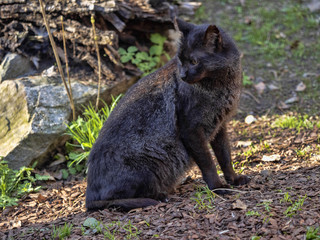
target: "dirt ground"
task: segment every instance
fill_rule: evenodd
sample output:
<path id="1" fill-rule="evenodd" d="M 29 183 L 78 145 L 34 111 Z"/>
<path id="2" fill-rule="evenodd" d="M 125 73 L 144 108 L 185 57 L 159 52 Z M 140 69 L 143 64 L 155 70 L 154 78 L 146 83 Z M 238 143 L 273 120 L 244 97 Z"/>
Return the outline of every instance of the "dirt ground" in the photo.
<path id="1" fill-rule="evenodd" d="M 319 129 L 307 130 L 283 129 L 269 127 L 273 119 L 259 118 L 256 122 L 249 124 L 238 121 L 231 121 L 229 131 L 232 140 L 233 157 L 237 171 L 247 175 L 251 178 L 250 183 L 244 186 L 232 188 L 232 194 L 223 196 L 213 195 L 211 201 L 208 194 L 201 193 L 204 184 L 199 173 L 196 168 L 187 175 L 184 181 L 170 197 L 168 203 L 162 203 L 157 206 L 134 210 L 128 213 L 123 213 L 107 210 L 91 213 L 85 212 L 84 204 L 86 184 L 85 180 L 58 181 L 45 184 L 40 192 L 32 194 L 22 199 L 17 207 L 8 208 L 1 213 L 0 234 L 1 239 L 52 239 L 53 231 L 53 226 L 57 227 L 69 223 L 73 224 L 69 239 L 114 239 L 107 235 L 110 230 L 116 239 L 260 239 L 251 237 L 259 236 L 263 239 L 305 239 L 308 227 L 319 227 L 320 211 L 320 164 Z M 104 229 L 100 232 L 93 228 L 82 226 L 89 217 L 95 218 Z M 306 149 L 310 149 L 306 154 L 296 155 L 296 149 Z M 132 226 L 130 231 L 122 225 Z"/>
<path id="2" fill-rule="evenodd" d="M 232 146 L 232 155 L 236 171 L 249 176 L 251 180 L 248 185 L 231 188 L 232 194 L 221 196 L 205 192 L 205 185 L 197 168 L 193 169 L 170 196 L 168 203 L 161 203 L 157 206 L 134 210 L 128 213 L 106 210 L 90 213 L 86 212 L 84 203 L 85 199 L 86 182 L 81 175 L 67 180 L 43 182 L 42 189 L 21 199 L 18 206 L 0 210 L 0 239 L 54 239 L 54 230 L 67 224 L 72 224 L 69 239 L 253 239 L 320 239 L 311 236 L 310 231 L 320 227 L 320 129 L 315 126 L 311 129 L 294 129 L 273 127 L 272 123 L 279 117 L 273 114 L 309 114 L 317 122 L 320 110 L 320 71 L 318 47 L 320 31 L 319 24 L 319 11 L 308 14 L 318 21 L 313 29 L 311 19 L 309 28 L 302 27 L 294 32 L 291 27 L 287 32 L 276 23 L 272 26 L 277 28 L 277 33 L 284 43 L 285 58 L 279 57 L 278 52 L 258 52 L 259 46 L 254 44 L 260 42 L 240 36 L 237 28 L 244 32 L 249 31 L 250 21 L 261 21 L 259 13 L 261 8 L 279 11 L 278 19 L 273 20 L 281 22 L 284 9 L 296 9 L 295 15 L 304 11 L 309 1 L 284 1 L 276 4 L 271 1 L 219 1 L 204 1 L 204 10 L 194 20 L 205 22 L 201 16 L 205 15 L 207 21 L 216 21 L 224 27 L 230 29 L 231 34 L 237 41 L 244 54 L 243 62 L 245 75 L 252 83 L 245 87 L 236 121 L 231 121 L 228 129 Z M 244 122 L 244 117 L 252 113 L 257 120 L 249 124 Z M 294 40 L 304 44 L 304 50 L 295 50 Z M 85 222 L 94 217 L 95 224 L 90 227 Z M 287 12 L 286 21 L 291 21 L 291 12 Z M 275 18 L 262 11 L 266 17 Z M 257 2 L 265 5 L 256 7 Z M 273 47 L 269 45 L 268 51 Z"/>

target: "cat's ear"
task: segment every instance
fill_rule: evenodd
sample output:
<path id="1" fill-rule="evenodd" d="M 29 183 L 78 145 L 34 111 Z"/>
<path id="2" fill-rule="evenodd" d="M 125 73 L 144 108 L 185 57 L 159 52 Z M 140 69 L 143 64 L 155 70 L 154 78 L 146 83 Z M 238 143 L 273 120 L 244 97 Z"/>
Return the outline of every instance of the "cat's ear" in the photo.
<path id="1" fill-rule="evenodd" d="M 204 39 L 203 42 L 206 47 L 220 48 L 222 45 L 222 38 L 219 29 L 214 25 L 209 25 L 205 33 Z"/>
<path id="2" fill-rule="evenodd" d="M 177 17 L 176 22 L 177 23 L 180 33 L 181 31 L 183 35 L 186 36 L 190 31 L 193 27 L 193 25 L 182 20 L 178 18 Z"/>

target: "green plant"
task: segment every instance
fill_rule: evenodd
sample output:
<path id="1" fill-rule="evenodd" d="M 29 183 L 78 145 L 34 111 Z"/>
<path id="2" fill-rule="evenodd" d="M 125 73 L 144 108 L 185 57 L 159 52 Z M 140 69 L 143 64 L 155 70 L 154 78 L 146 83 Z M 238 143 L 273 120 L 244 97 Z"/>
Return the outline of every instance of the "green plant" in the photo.
<path id="1" fill-rule="evenodd" d="M 307 230 L 305 238 L 307 240 L 320 240 L 320 235 L 319 230 L 320 232 L 320 227 L 315 228 L 313 227 L 307 227 Z"/>
<path id="2" fill-rule="evenodd" d="M 214 192 L 211 191 L 207 186 L 203 187 L 199 187 L 196 192 L 195 195 L 196 196 L 190 199 L 196 202 L 196 205 L 193 207 L 200 210 L 205 209 L 208 211 L 212 210 L 215 206 L 214 205 L 214 200 L 216 196 Z"/>
<path id="3" fill-rule="evenodd" d="M 0 189 L 1 193 L 0 204 L 0 208 L 4 208 L 8 206 L 12 206 L 17 205 L 18 200 L 24 195 L 31 192 L 39 190 L 41 186 L 35 187 L 32 185 L 38 180 L 46 180 L 49 178 L 46 176 L 40 176 L 38 173 L 34 178 L 31 174 L 33 169 L 32 167 L 22 167 L 18 170 L 14 170 L 9 168 L 6 161 L 0 160 Z"/>
<path id="4" fill-rule="evenodd" d="M 119 221 L 112 221 L 112 222 L 108 224 L 104 224 L 94 218 L 90 217 L 91 218 L 88 218 L 84 221 L 82 231 L 83 235 L 87 235 L 91 232 L 95 234 L 103 234 L 106 239 L 114 240 L 119 238 L 116 236 L 124 233 L 125 235 L 125 239 L 133 239 L 131 238 L 137 239 L 140 232 L 137 228 L 138 227 L 134 226 L 130 220 L 126 223 L 123 223 Z M 88 232 L 87 230 L 86 232 L 85 228 L 89 228 Z"/>
<path id="5" fill-rule="evenodd" d="M 120 95 L 116 98 L 112 98 L 112 103 L 110 107 L 106 104 L 103 108 L 96 112 L 94 108 L 91 104 L 84 108 L 83 117 L 79 116 L 77 120 L 72 122 L 67 125 L 67 130 L 66 134 L 70 136 L 74 140 L 79 144 L 72 144 L 68 141 L 67 144 L 70 148 L 70 146 L 76 147 L 81 149 L 81 151 L 71 151 L 68 156 L 71 162 L 67 167 L 71 167 L 73 163 L 79 164 L 86 160 L 89 155 L 91 149 L 98 136 L 99 133 L 104 123 L 107 119 L 112 111 L 115 107 L 121 97 Z"/>
<path id="6" fill-rule="evenodd" d="M 280 200 L 280 203 L 284 202 L 288 202 L 292 203 L 291 197 L 287 191 L 284 195 L 283 199 Z"/>
<path id="7" fill-rule="evenodd" d="M 151 34 L 150 41 L 154 44 L 150 48 L 148 52 L 140 52 L 137 47 L 131 46 L 126 50 L 123 48 L 119 48 L 120 60 L 122 63 L 126 63 L 130 61 L 135 65 L 143 72 L 143 76 L 145 76 L 156 70 L 159 67 L 165 63 L 160 59 L 163 55 L 169 60 L 170 58 L 168 54 L 164 51 L 163 47 L 165 40 L 166 42 L 166 38 L 158 33 L 153 33 L 155 34 Z"/>
<path id="8" fill-rule="evenodd" d="M 251 240 L 258 240 L 262 238 L 259 236 L 253 236 L 252 235 Z"/>
<path id="9" fill-rule="evenodd" d="M 243 86 L 249 86 L 253 85 L 253 83 L 249 75 L 248 77 L 243 71 Z"/>
<path id="10" fill-rule="evenodd" d="M 298 116 L 293 116 L 283 115 L 274 120 L 272 124 L 271 125 L 272 128 L 277 128 L 275 127 L 284 128 L 294 129 L 298 130 L 299 133 L 300 131 L 300 129 L 313 129 L 313 126 L 318 124 L 317 123 L 317 122 L 310 120 L 308 115 Z"/>
<path id="11" fill-rule="evenodd" d="M 240 174 L 244 171 L 245 168 L 244 163 L 245 165 L 245 161 L 242 161 L 241 164 L 238 162 L 234 162 L 233 165 L 233 169 L 236 170 L 236 166 L 239 165 L 240 167 L 240 169 L 236 172 Z"/>
<path id="12" fill-rule="evenodd" d="M 194 15 L 194 21 L 195 23 L 199 23 L 206 19 L 208 19 L 208 15 L 206 13 L 204 5 L 201 5 L 196 11 Z"/>
<path id="13" fill-rule="evenodd" d="M 57 227 L 53 226 L 52 236 L 52 240 L 53 238 L 54 240 L 58 238 L 59 240 L 64 239 L 71 235 L 71 230 L 73 226 L 74 225 L 65 223 L 64 226 L 59 227 L 55 228 Z"/>
<path id="14" fill-rule="evenodd" d="M 252 211 L 247 211 L 246 214 L 246 216 L 260 216 L 261 214 L 259 212 L 251 210 Z"/>
<path id="15" fill-rule="evenodd" d="M 268 212 L 270 212 L 271 208 L 270 207 L 271 201 L 267 200 L 263 200 L 262 203 L 261 203 L 256 206 L 264 206 L 265 210 Z"/>
<path id="16" fill-rule="evenodd" d="M 309 157 L 311 154 L 312 149 L 310 148 L 312 147 L 308 146 L 302 149 L 298 149 L 296 150 L 297 156 L 301 158 L 305 157 Z"/>
<path id="17" fill-rule="evenodd" d="M 124 224 L 122 227 L 122 229 L 126 231 L 126 238 L 128 239 L 137 238 L 140 233 L 140 231 L 138 231 L 137 227 L 136 227 L 132 224 L 130 220 L 129 219 L 128 223 Z"/>
<path id="18" fill-rule="evenodd" d="M 248 150 L 242 153 L 246 158 L 247 159 L 252 156 L 259 151 L 258 147 L 251 145 L 250 145 Z"/>
<path id="19" fill-rule="evenodd" d="M 298 213 L 296 212 L 303 210 L 301 209 L 307 196 L 306 195 L 302 197 L 301 197 L 296 201 L 284 211 L 285 216 L 290 217 L 291 217 L 296 214 Z"/>

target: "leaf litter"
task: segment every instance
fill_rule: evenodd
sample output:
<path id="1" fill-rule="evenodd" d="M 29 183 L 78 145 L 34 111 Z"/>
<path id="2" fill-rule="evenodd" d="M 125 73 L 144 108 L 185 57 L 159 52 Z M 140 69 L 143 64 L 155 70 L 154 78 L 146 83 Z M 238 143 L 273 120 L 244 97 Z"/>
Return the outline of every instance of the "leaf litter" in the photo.
<path id="1" fill-rule="evenodd" d="M 249 125 L 244 122 L 235 121 L 230 123 L 229 132 L 232 145 L 232 155 L 236 171 L 249 176 L 252 180 L 246 185 L 232 188 L 230 195 L 218 196 L 214 197 L 212 205 L 206 207 L 205 196 L 199 195 L 204 201 L 204 207 L 198 208 L 194 200 L 199 188 L 205 186 L 199 170 L 195 168 L 187 174 L 184 180 L 169 197 L 168 203 L 161 203 L 156 206 L 133 210 L 128 213 L 124 213 L 111 210 L 105 210 L 94 212 L 86 212 L 85 205 L 86 180 L 47 181 L 40 192 L 28 195 L 21 200 L 17 206 L 0 210 L 0 238 L 31 239 L 52 239 L 52 227 L 62 226 L 66 223 L 72 224 L 70 239 L 108 239 L 113 234 L 118 239 L 248 239 L 258 235 L 263 239 L 305 239 L 306 232 L 308 227 L 319 228 L 320 210 L 320 161 L 319 157 L 320 153 L 320 133 L 318 128 L 300 130 L 290 129 L 283 129 L 271 127 L 272 118 L 258 118 Z M 92 225 L 100 226 L 102 231 L 92 230 Z M 305 154 L 297 154 L 299 149 L 308 149 Z M 270 160 L 266 160 L 266 156 L 277 156 Z M 251 154 L 244 154 L 254 148 Z M 250 141 L 250 144 L 237 144 Z"/>

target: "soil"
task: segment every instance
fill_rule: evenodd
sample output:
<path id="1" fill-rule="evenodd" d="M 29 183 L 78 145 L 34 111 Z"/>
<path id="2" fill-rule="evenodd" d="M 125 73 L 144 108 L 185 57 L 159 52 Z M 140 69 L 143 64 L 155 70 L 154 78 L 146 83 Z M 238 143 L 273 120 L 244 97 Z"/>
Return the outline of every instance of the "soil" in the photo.
<path id="1" fill-rule="evenodd" d="M 85 205 L 85 196 L 86 184 L 85 179 L 81 180 L 58 181 L 44 184 L 40 192 L 31 194 L 20 201 L 18 206 L 6 209 L 1 213 L 0 236 L 4 239 L 51 239 L 53 231 L 53 226 L 57 227 L 69 222 L 73 225 L 69 239 L 104 239 L 104 235 L 82 225 L 91 216 L 106 226 L 120 220 L 121 224 L 130 223 L 137 228 L 136 237 L 123 230 L 115 230 L 114 226 L 108 228 L 115 231 L 116 239 L 248 239 L 254 236 L 261 236 L 261 239 L 304 239 L 308 227 L 319 227 L 320 211 L 320 177 L 320 152 L 319 147 L 320 133 L 319 129 L 307 130 L 285 129 L 271 128 L 270 123 L 274 119 L 259 118 L 256 122 L 249 124 L 238 121 L 230 122 L 229 131 L 231 136 L 234 162 L 238 162 L 235 167 L 237 171 L 247 175 L 252 179 L 248 185 L 231 188 L 232 194 L 220 196 L 215 194 L 212 204 L 204 200 L 205 205 L 202 209 L 195 200 L 200 187 L 205 186 L 197 167 L 188 173 L 183 183 L 177 187 L 174 193 L 170 195 L 168 203 L 161 203 L 156 206 L 133 210 L 127 214 L 110 210 L 106 210 L 90 213 L 86 212 Z M 299 157 L 296 153 L 296 149 L 304 149 L 310 148 L 310 152 Z M 256 149 L 244 159 L 244 154 L 250 150 L 254 145 Z M 303 203 L 300 208 L 290 211 L 299 201 Z M 311 150 L 318 148 L 317 152 Z M 202 198 L 208 195 L 203 194 Z M 261 137 L 264 141 L 262 145 Z"/>
<path id="2" fill-rule="evenodd" d="M 128 213 L 106 210 L 94 212 L 86 212 L 85 205 L 86 180 L 81 176 L 72 177 L 66 181 L 51 181 L 43 182 L 41 191 L 23 197 L 17 206 L 0 210 L 0 239 L 53 239 L 54 229 L 72 223 L 71 235 L 65 239 L 275 239 L 305 239 L 309 227 L 320 228 L 320 131 L 316 126 L 312 129 L 291 129 L 273 128 L 272 123 L 277 117 L 270 114 L 292 111 L 304 114 L 304 109 L 315 118 L 319 113 L 319 94 L 304 98 L 311 90 L 317 90 L 319 85 L 302 93 L 298 93 L 299 100 L 286 106 L 282 104 L 287 99 L 301 79 L 298 77 L 309 72 L 311 77 L 310 83 L 319 81 L 319 63 L 306 62 L 302 72 L 294 72 L 301 67 L 297 62 L 286 61 L 282 67 L 265 61 L 266 68 L 253 71 L 257 63 L 264 60 L 245 55 L 244 68 L 255 83 L 263 82 L 267 85 L 275 82 L 266 77 L 276 73 L 279 78 L 276 82 L 282 86 L 275 91 L 270 89 L 259 94 L 254 86 L 245 89 L 237 121 L 231 121 L 228 129 L 232 146 L 232 155 L 236 171 L 249 176 L 251 180 L 247 185 L 232 188 L 229 195 L 213 195 L 210 203 L 205 193 L 200 194 L 205 185 L 197 168 L 195 168 L 187 174 L 184 180 L 169 197 L 168 203 L 161 203 L 156 206 L 133 210 Z M 225 11 L 232 15 L 232 7 L 237 4 L 213 6 L 213 1 L 204 1 L 205 7 L 219 10 L 216 15 L 209 14 L 211 19 Z M 96 227 L 91 228 L 83 225 L 90 216 L 100 222 L 101 231 Z M 249 124 L 244 122 L 243 115 L 254 114 L 257 120 Z M 203 205 L 196 201 L 198 196 L 202 199 Z M 236 1 L 238 5 L 246 1 Z M 302 78 L 307 84 L 309 80 Z M 259 79 L 262 75 L 264 80 Z M 289 68 L 284 66 L 290 64 Z"/>

